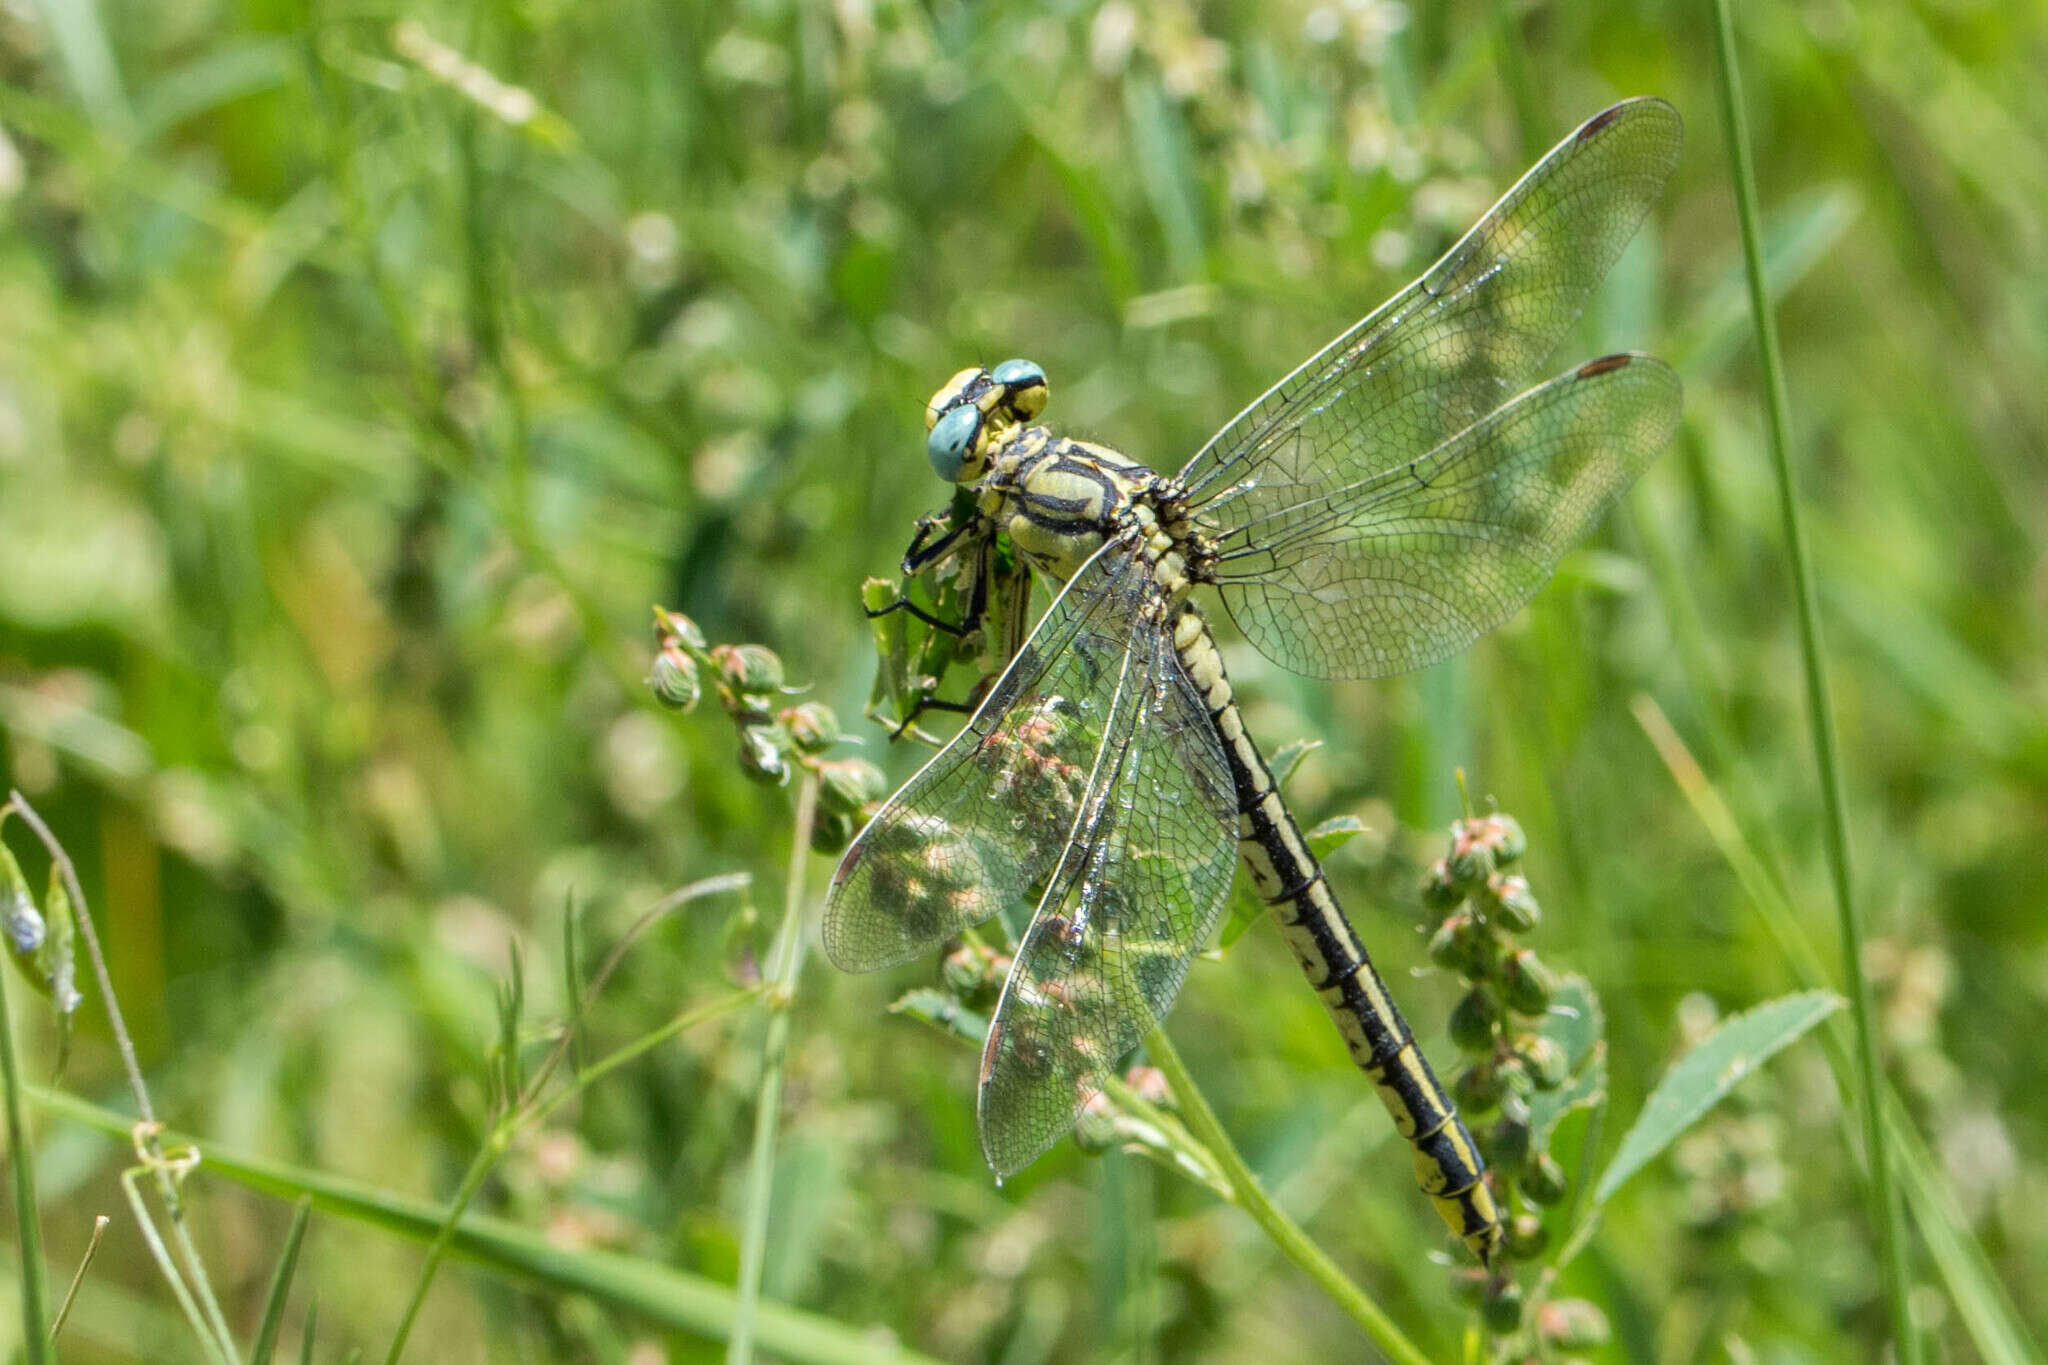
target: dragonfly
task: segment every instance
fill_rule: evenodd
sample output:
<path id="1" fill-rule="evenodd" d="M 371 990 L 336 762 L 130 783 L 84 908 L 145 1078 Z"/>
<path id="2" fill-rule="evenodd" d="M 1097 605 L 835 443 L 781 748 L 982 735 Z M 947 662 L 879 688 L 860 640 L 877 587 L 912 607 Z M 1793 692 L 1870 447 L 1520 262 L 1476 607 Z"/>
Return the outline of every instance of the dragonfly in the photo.
<path id="1" fill-rule="evenodd" d="M 999 915 L 1028 915 L 985 1039 L 976 1100 L 981 1147 L 999 1180 L 1057 1144 L 1169 1007 L 1219 922 L 1239 861 L 1413 1154 L 1418 1182 L 1457 1239 L 1490 1264 L 1504 1235 L 1482 1157 L 1348 918 L 1245 725 L 1196 589 L 1214 589 L 1239 632 L 1272 662 L 1314 678 L 1385 677 L 1445 660 L 1515 614 L 1668 442 L 1681 414 L 1681 385 L 1669 365 L 1642 353 L 1611 353 L 1528 387 L 1662 191 L 1678 159 L 1682 122 L 1667 102 L 1637 97 L 1597 113 L 1544 156 L 1430 269 L 1251 403 L 1170 476 L 1107 446 L 1063 436 L 1036 422 L 1050 392 L 1043 368 L 1022 359 L 960 371 L 927 404 L 928 460 L 958 491 L 950 511 L 922 520 L 902 567 L 911 577 L 948 570 L 966 583 L 958 622 L 900 600 L 894 605 L 962 638 L 1016 602 L 1009 575 L 1028 569 L 1057 587 L 1051 603 L 950 739 L 874 815 L 839 862 L 824 909 L 823 946 L 839 968 L 866 972 L 913 960 Z"/>

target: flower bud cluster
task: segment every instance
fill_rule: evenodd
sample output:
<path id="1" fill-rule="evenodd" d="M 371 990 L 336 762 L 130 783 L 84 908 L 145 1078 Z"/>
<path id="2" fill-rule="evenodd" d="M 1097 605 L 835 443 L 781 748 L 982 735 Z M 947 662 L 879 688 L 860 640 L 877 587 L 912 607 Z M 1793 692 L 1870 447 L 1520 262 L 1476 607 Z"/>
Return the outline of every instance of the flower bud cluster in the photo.
<path id="1" fill-rule="evenodd" d="M 767 784 L 786 785 L 793 769 L 801 767 L 818 777 L 818 808 L 810 842 L 817 851 L 831 853 L 846 847 L 885 792 L 885 777 L 873 763 L 853 757 L 829 758 L 825 755 L 842 737 L 835 713 L 816 700 L 781 706 L 786 697 L 802 690 L 787 687 L 781 657 L 763 645 L 749 643 L 709 645 L 700 628 L 689 617 L 656 606 L 657 650 L 648 681 L 659 703 L 671 710 L 688 714 L 702 701 L 707 681 L 717 703 L 737 728 L 739 769 L 750 778 Z"/>
<path id="2" fill-rule="evenodd" d="M 1518 939 L 1541 923 L 1541 909 L 1525 878 L 1513 869 L 1527 851 L 1527 838 L 1513 817 L 1495 813 L 1453 823 L 1450 850 L 1430 868 L 1422 892 L 1425 903 L 1443 916 L 1429 944 L 1433 962 L 1462 976 L 1467 989 L 1452 1011 L 1449 1032 L 1470 1061 L 1455 1082 L 1456 1100 L 1475 1130 L 1508 1214 L 1503 1242 L 1506 1261 L 1532 1262 L 1549 1250 L 1550 1232 L 1539 1210 L 1559 1204 L 1569 1190 L 1566 1173 L 1532 1119 L 1531 1097 L 1555 1090 L 1571 1079 L 1572 1061 L 1561 1044 L 1539 1028 L 1561 983 L 1552 969 Z M 1520 1283 L 1497 1262 L 1495 1271 L 1458 1271 L 1458 1289 L 1476 1308 L 1494 1341 L 1494 1360 L 1557 1359 L 1556 1353 L 1601 1345 L 1609 1329 L 1598 1308 L 1586 1300 L 1532 1300 Z"/>

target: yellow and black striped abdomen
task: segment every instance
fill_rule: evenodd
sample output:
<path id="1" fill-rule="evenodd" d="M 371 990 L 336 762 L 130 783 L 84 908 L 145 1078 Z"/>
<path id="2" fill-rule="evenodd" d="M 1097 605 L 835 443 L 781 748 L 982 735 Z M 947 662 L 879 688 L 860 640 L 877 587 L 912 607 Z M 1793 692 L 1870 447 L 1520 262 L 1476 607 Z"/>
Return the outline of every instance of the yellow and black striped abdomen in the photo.
<path id="1" fill-rule="evenodd" d="M 1503 1236 L 1498 1209 L 1484 1178 L 1484 1162 L 1329 887 L 1321 867 L 1277 791 L 1271 771 L 1244 727 L 1207 624 L 1192 604 L 1183 604 L 1175 633 L 1176 650 L 1207 705 L 1229 760 L 1240 812 L 1240 855 L 1259 895 L 1271 905 L 1293 951 L 1332 1016 L 1354 1061 L 1366 1073 L 1402 1136 L 1413 1145 L 1418 1182 L 1446 1222 L 1483 1262 L 1490 1262 Z"/>

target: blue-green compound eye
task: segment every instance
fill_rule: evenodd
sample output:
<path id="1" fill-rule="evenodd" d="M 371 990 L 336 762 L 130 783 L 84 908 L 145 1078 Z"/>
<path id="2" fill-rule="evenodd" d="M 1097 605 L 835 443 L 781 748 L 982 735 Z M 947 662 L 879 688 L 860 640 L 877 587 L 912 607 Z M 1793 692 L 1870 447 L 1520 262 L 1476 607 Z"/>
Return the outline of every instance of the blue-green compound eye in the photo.
<path id="1" fill-rule="evenodd" d="M 977 442 L 983 418 L 979 409 L 971 404 L 962 404 L 946 412 L 934 425 L 928 437 L 928 458 L 935 471 L 948 482 L 959 482 L 965 462 Z"/>
<path id="2" fill-rule="evenodd" d="M 1047 381 L 1043 368 L 1033 362 L 1022 359 L 1013 359 L 1002 362 L 990 373 L 993 380 L 1008 387 L 1021 388 L 1045 385 Z"/>
<path id="3" fill-rule="evenodd" d="M 1005 390 L 1002 405 L 1013 418 L 1019 421 L 1030 421 L 1044 409 L 1048 393 L 1047 380 L 1043 369 L 1032 361 L 1012 358 L 1000 364 L 991 373 L 991 380 Z"/>

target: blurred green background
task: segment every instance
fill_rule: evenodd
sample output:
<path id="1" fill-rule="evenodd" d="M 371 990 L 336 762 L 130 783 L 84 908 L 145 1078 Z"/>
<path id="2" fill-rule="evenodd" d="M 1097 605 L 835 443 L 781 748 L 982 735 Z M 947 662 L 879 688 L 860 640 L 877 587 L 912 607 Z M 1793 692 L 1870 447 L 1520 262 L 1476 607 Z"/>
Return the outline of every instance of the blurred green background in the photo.
<path id="1" fill-rule="evenodd" d="M 1665 354 L 1687 382 L 1686 428 L 1626 505 L 1517 621 L 1452 665 L 1378 686 L 1307 684 L 1238 646 L 1227 657 L 1264 743 L 1324 741 L 1290 791 L 1305 817 L 1366 820 L 1332 871 L 1435 1055 L 1453 985 L 1423 966 L 1418 878 L 1457 809 L 1454 768 L 1525 822 L 1546 959 L 1589 976 L 1606 1002 L 1616 1135 L 1685 1037 L 1798 980 L 1642 726 L 1640 696 L 1667 715 L 1830 967 L 1838 958 L 1704 9 L 1676 4 L 698 3 L 336 5 L 14 0 L 0 25 L 0 756 L 79 861 L 160 1111 L 216 1143 L 443 1200 L 484 1132 L 493 989 L 521 941 L 536 1019 L 560 1017 L 560 919 L 573 901 L 600 947 L 681 882 L 748 870 L 763 921 L 776 918 L 791 826 L 788 793 L 747 781 L 719 716 L 666 717 L 645 696 L 651 602 L 689 612 L 714 640 L 765 643 L 900 777 L 919 759 L 858 720 L 875 664 L 856 589 L 893 568 L 913 516 L 944 501 L 922 455 L 922 400 L 958 366 L 1026 354 L 1052 376 L 1051 421 L 1171 468 L 1259 390 L 1430 262 L 1537 154 L 1616 96 L 1659 93 L 1686 115 L 1690 143 L 1673 188 L 1555 367 L 1623 345 Z M 1768 245 L 1844 748 L 1857 879 L 1888 1062 L 1952 1203 L 2024 1322 L 2048 1321 L 2048 717 L 2048 460 L 2048 10 L 1981 0 L 1803 1 L 1739 14 Z M 1235 1211 L 1133 1159 L 1057 1151 L 998 1191 L 974 1146 L 972 1051 L 882 1008 L 931 969 L 846 979 L 813 958 L 795 1008 L 765 1292 L 952 1361 L 1362 1359 L 1354 1328 Z M 1791 1051 L 1626 1190 L 1566 1283 L 1611 1315 L 1613 1360 L 1872 1361 L 1887 1328 L 1847 1123 L 1818 1048 Z M 1172 1030 L 1249 1156 L 1294 1213 L 1434 1356 L 1449 1358 L 1465 1324 L 1406 1158 L 1275 933 L 1264 926 L 1191 976 Z M 615 1248 L 730 1284 L 764 1020 L 746 1011 L 659 1048 L 520 1144 L 483 1205 L 565 1246 Z M 199 1358 L 120 1204 L 120 1146 L 44 1116 L 37 1135 L 50 1261 L 68 1276 L 96 1211 L 119 1213 L 65 1341 L 78 1360 Z M 722 1347 L 517 1278 L 452 1267 L 434 1287 L 411 1359 L 715 1360 Z M 318 1360 L 382 1351 L 419 1267 L 416 1247 L 316 1216 L 293 1301 L 320 1300 Z M 668 920 L 630 953 L 590 1027 L 619 1042 L 727 989 L 729 897 Z M 289 1209 L 200 1174 L 192 1222 L 241 1332 L 259 1309 Z M 114 1108 L 128 1104 L 96 1001 L 61 1084 Z M 1952 1360 L 1979 1358 L 1941 1279 L 1916 1249 L 1917 1309 Z M 49 1074 L 51 1028 L 11 985 L 32 1074 Z"/>

